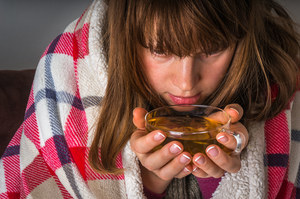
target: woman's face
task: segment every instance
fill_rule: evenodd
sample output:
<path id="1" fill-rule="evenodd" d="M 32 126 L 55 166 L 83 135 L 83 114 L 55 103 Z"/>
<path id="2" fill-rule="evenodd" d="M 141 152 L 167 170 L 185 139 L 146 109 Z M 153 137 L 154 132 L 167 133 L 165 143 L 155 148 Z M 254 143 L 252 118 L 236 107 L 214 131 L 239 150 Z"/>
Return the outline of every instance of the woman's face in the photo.
<path id="1" fill-rule="evenodd" d="M 234 52 L 234 48 L 228 48 L 223 51 L 207 56 L 202 53 L 195 54 L 191 56 L 180 58 L 174 55 L 168 55 L 151 53 L 149 49 L 143 48 L 141 46 L 140 55 L 146 76 L 151 86 L 169 105 L 182 104 L 200 104 L 211 94 L 215 91 L 224 77 L 231 62 Z"/>

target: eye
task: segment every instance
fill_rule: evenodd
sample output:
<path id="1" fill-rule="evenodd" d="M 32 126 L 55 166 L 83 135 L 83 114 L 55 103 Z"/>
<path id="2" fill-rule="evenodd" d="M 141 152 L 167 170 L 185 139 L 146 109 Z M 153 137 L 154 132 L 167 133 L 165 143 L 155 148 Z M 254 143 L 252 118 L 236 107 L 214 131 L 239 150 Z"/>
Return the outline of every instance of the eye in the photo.
<path id="1" fill-rule="evenodd" d="M 197 57 L 201 59 L 207 59 L 213 57 L 215 57 L 219 55 L 224 51 L 222 49 L 221 51 L 217 51 L 208 53 L 197 53 L 196 56 Z"/>
<path id="2" fill-rule="evenodd" d="M 218 50 L 220 51 L 216 51 L 208 54 L 208 56 L 216 56 L 222 53 L 224 50 Z"/>
<path id="3" fill-rule="evenodd" d="M 168 56 L 168 53 L 157 50 L 152 50 L 151 53 L 153 56 L 159 57 L 163 57 Z"/>
<path id="4" fill-rule="evenodd" d="M 154 59 L 165 60 L 171 58 L 173 55 L 169 53 L 160 51 L 158 50 L 153 50 L 151 51 L 150 49 L 151 54 Z"/>

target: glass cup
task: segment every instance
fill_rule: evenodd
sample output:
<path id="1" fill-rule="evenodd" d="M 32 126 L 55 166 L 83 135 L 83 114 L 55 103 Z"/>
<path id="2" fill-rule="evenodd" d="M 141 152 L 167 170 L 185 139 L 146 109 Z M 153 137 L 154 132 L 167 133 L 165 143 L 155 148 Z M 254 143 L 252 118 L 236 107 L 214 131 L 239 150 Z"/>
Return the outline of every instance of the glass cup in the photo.
<path id="1" fill-rule="evenodd" d="M 219 108 L 211 106 L 201 105 L 169 105 L 171 106 L 166 106 L 155 109 L 149 112 L 145 115 L 146 127 L 147 133 L 156 130 L 161 130 L 166 132 L 167 137 L 163 143 L 153 149 L 154 151 L 160 149 L 166 144 L 170 142 L 175 140 L 180 142 L 183 144 L 184 150 L 188 152 L 193 155 L 199 152 L 204 154 L 207 147 L 212 144 L 217 145 L 224 150 L 228 154 L 233 151 L 229 149 L 223 145 L 218 143 L 216 136 L 219 132 L 223 131 L 227 132 L 226 129 L 229 129 L 230 121 L 230 116 L 223 110 Z"/>

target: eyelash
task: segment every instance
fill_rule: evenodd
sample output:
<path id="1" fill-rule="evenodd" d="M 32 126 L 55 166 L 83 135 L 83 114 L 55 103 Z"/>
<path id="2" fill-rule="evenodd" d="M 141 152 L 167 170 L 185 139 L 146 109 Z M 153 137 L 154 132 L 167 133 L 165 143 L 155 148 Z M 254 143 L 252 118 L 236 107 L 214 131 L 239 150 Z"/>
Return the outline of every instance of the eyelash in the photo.
<path id="1" fill-rule="evenodd" d="M 207 57 L 217 55 L 223 51 L 224 50 L 219 50 L 217 51 L 216 51 L 208 53 L 201 53 L 198 55 Z"/>
<path id="2" fill-rule="evenodd" d="M 161 52 L 153 50 L 151 51 L 150 51 L 153 56 L 156 57 L 167 57 L 171 55 L 165 52 Z"/>
<path id="3" fill-rule="evenodd" d="M 222 52 L 224 50 L 218 50 L 213 52 L 207 53 L 197 53 L 193 56 L 198 57 L 206 57 L 206 58 L 211 56 L 216 55 Z M 162 52 L 154 50 L 150 50 L 151 54 L 156 57 L 169 57 L 171 54 L 164 52 Z"/>
<path id="4" fill-rule="evenodd" d="M 165 55 L 167 53 L 157 50 L 151 50 L 149 51 L 153 54 L 161 55 Z"/>

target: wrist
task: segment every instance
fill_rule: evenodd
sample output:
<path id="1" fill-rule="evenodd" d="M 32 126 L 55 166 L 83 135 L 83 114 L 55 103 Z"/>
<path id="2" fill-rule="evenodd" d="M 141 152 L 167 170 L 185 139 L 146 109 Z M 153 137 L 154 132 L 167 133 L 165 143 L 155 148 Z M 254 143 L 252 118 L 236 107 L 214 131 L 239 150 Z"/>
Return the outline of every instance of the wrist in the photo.
<path id="1" fill-rule="evenodd" d="M 154 193 L 161 194 L 165 191 L 169 184 L 170 184 L 171 180 L 164 180 L 159 177 L 154 173 L 146 169 L 146 168 L 141 165 L 140 164 L 141 171 L 141 175 L 144 187 L 148 190 Z"/>

